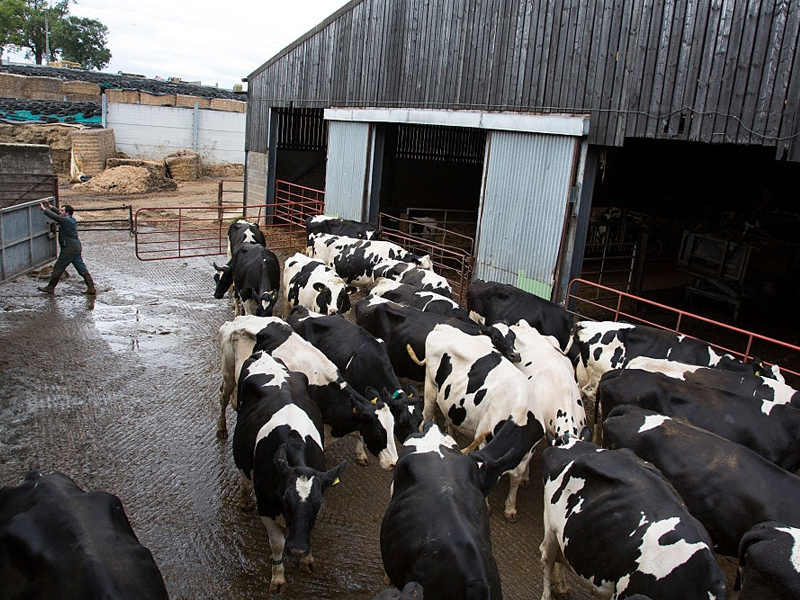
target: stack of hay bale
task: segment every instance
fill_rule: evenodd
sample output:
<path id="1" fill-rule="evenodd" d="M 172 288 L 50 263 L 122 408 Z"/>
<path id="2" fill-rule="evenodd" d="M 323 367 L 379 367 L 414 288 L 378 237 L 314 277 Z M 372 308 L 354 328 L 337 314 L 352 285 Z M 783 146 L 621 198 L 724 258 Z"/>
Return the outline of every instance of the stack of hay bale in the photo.
<path id="1" fill-rule="evenodd" d="M 194 151 L 184 150 L 169 154 L 165 158 L 168 173 L 172 179 L 179 181 L 191 181 L 199 179 L 201 174 L 200 159 L 200 154 Z"/>

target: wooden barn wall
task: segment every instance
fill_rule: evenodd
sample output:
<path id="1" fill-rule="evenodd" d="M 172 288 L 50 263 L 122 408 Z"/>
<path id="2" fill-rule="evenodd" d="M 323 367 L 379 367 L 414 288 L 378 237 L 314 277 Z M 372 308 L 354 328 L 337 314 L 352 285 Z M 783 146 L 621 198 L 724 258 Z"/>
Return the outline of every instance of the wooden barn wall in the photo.
<path id="1" fill-rule="evenodd" d="M 626 136 L 775 146 L 777 156 L 800 162 L 800 58 L 798 51 L 800 0 L 355 0 L 255 71 L 249 79 L 247 150 L 265 152 L 267 106 L 317 107 L 393 107 L 591 113 L 590 144 L 622 146 Z"/>

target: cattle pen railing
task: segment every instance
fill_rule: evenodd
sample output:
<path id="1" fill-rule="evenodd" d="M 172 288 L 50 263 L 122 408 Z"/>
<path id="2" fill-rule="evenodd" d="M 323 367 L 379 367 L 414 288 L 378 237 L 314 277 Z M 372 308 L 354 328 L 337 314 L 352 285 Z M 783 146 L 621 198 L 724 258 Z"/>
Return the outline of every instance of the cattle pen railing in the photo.
<path id="1" fill-rule="evenodd" d="M 613 318 L 613 320 L 644 324 L 702 340 L 714 347 L 738 357 L 746 362 L 757 357 L 769 365 L 778 364 L 782 374 L 791 376 L 794 388 L 800 384 L 800 347 L 795 345 L 672 307 L 583 279 L 578 278 L 571 281 L 567 291 L 566 308 L 579 317 L 595 320 Z M 598 291 L 603 293 L 603 300 L 590 298 L 592 293 L 585 293 L 588 288 L 598 297 Z"/>

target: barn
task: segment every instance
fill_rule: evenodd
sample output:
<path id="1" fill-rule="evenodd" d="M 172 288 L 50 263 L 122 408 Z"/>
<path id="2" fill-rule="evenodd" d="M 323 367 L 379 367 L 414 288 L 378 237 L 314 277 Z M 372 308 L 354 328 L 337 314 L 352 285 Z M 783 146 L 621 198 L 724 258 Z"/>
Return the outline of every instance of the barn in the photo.
<path id="1" fill-rule="evenodd" d="M 800 4 L 786 0 L 691 1 L 603 0 L 353 0 L 247 76 L 246 200 L 249 205 L 275 202 L 276 190 L 287 183 L 325 191 L 325 212 L 349 219 L 432 227 L 432 238 L 452 231 L 469 239 L 470 276 L 509 283 L 560 303 L 566 301 L 570 281 L 578 277 L 730 319 L 747 316 L 752 329 L 767 328 L 769 316 L 797 301 L 800 257 L 794 232 L 800 223 L 796 182 L 800 181 Z"/>

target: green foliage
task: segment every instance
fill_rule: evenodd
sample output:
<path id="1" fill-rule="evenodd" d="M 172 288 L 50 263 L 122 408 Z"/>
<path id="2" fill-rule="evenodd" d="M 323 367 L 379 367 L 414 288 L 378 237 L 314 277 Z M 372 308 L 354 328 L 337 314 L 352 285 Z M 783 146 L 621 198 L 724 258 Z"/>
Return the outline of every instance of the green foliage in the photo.
<path id="1" fill-rule="evenodd" d="M 62 0 L 52 3 L 48 0 L 0 0 L 0 53 L 5 45 L 26 50 L 26 56 L 35 60 L 36 64 L 41 64 L 45 58 L 52 60 L 63 59 L 81 63 L 84 68 L 101 70 L 110 62 L 111 52 L 106 46 L 108 29 L 100 22 L 92 19 L 80 18 L 69 15 L 69 4 L 75 0 Z"/>

